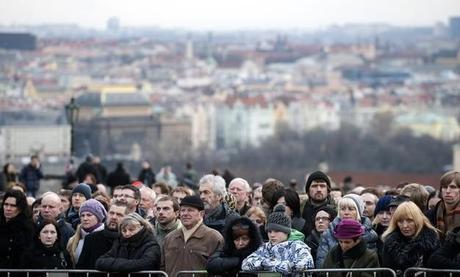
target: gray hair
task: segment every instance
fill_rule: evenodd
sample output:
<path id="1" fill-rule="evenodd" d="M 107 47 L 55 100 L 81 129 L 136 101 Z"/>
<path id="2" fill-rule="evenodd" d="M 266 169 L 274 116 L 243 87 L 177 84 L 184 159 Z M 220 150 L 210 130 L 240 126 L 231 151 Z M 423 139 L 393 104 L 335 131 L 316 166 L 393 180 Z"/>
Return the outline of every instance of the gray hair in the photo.
<path id="1" fill-rule="evenodd" d="M 240 182 L 239 183 L 243 184 L 244 188 L 245 191 L 247 192 L 251 192 L 252 190 L 249 184 L 245 179 L 237 177 L 237 178 L 232 179 L 232 180 L 229 185 L 229 187 L 232 183 L 236 182 Z"/>
<path id="2" fill-rule="evenodd" d="M 226 186 L 225 180 L 220 176 L 216 175 L 208 174 L 202 177 L 199 181 L 199 187 L 203 184 L 211 184 L 213 189 L 213 192 L 217 195 L 224 197 L 227 195 Z"/>
<path id="3" fill-rule="evenodd" d="M 123 229 L 129 225 L 139 224 L 143 227 L 147 229 L 147 231 L 154 233 L 153 232 L 153 228 L 151 224 L 146 220 L 136 213 L 131 213 L 123 217 L 123 218 L 119 226 L 119 230 L 120 234 L 122 230 Z"/>

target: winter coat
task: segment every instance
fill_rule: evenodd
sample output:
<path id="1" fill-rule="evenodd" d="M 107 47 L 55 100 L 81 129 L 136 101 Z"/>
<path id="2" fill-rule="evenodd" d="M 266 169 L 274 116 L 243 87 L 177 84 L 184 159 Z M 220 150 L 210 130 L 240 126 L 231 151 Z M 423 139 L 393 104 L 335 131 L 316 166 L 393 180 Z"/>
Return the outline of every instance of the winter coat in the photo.
<path id="1" fill-rule="evenodd" d="M 98 258 L 109 251 L 112 247 L 115 241 L 119 236 L 118 232 L 110 230 L 106 228 L 104 230 L 91 233 L 86 236 L 80 256 L 75 268 L 79 269 L 95 269 L 95 263 Z"/>
<path id="2" fill-rule="evenodd" d="M 235 218 L 238 217 L 238 214 L 229 208 L 226 204 L 222 203 L 219 206 L 213 210 L 210 214 L 205 216 L 204 223 L 207 226 L 213 229 L 218 231 L 222 234 L 224 234 L 225 225 L 230 221 Z"/>
<path id="3" fill-rule="evenodd" d="M 156 182 L 155 175 L 155 174 L 151 168 L 146 168 L 148 169 L 142 169 L 139 174 L 137 179 L 147 186 L 151 188 L 154 183 Z"/>
<path id="4" fill-rule="evenodd" d="M 157 270 L 160 268 L 161 256 L 160 248 L 153 235 L 150 231 L 145 228 L 136 234 L 127 239 L 120 237 L 115 241 L 111 250 L 96 260 L 96 269 L 98 270 L 110 272 L 119 272 L 126 273 L 147 270 Z"/>
<path id="5" fill-rule="evenodd" d="M 381 266 L 391 268 L 401 275 L 403 271 L 410 267 L 425 267 L 430 256 L 439 246 L 440 242 L 436 231 L 426 227 L 424 227 L 421 231 L 418 236 L 411 238 L 406 237 L 397 229 L 387 236 L 384 241 L 383 252 L 383 265 Z"/>
<path id="6" fill-rule="evenodd" d="M 103 230 L 105 226 L 102 224 L 91 232 L 87 232 L 79 225 L 75 233 L 69 240 L 66 249 L 69 253 L 71 256 L 73 264 L 75 265 L 78 263 L 80 255 L 81 255 L 85 239 L 87 235 L 93 232 L 97 232 Z"/>
<path id="7" fill-rule="evenodd" d="M 66 220 L 71 226 L 75 231 L 80 223 L 80 221 L 79 212 L 74 209 L 74 207 L 71 207 L 67 210 L 66 215 Z"/>
<path id="8" fill-rule="evenodd" d="M 107 186 L 111 187 L 112 189 L 117 186 L 130 184 L 131 182 L 129 174 L 121 167 L 117 167 L 114 171 L 108 174 L 107 181 Z"/>
<path id="9" fill-rule="evenodd" d="M 71 269 L 72 267 L 71 259 L 69 254 L 66 250 L 61 248 L 61 247 L 58 241 L 51 247 L 46 247 L 37 239 L 33 244 L 33 245 L 22 257 L 22 268 L 33 269 Z M 38 275 L 32 274 L 32 276 L 45 276 L 44 272 L 36 274 Z"/>
<path id="10" fill-rule="evenodd" d="M 377 253 L 379 257 L 379 262 L 382 263 L 383 249 L 383 243 L 382 236 L 385 231 L 386 231 L 387 227 L 384 226 L 379 223 L 379 224 L 374 225 L 373 228 L 376 232 L 378 236 L 377 244 Z"/>
<path id="11" fill-rule="evenodd" d="M 21 213 L 7 222 L 6 221 L 3 215 L 0 215 L 0 268 L 20 268 L 21 258 L 27 248 L 29 248 L 33 241 L 33 237 L 35 233 L 32 220 L 27 218 L 23 213 Z"/>
<path id="12" fill-rule="evenodd" d="M 40 186 L 40 181 L 44 176 L 40 168 L 35 167 L 30 164 L 29 164 L 23 168 L 19 177 L 20 181 L 25 185 L 28 191 L 32 191 L 33 192 L 38 191 L 38 190 Z"/>
<path id="13" fill-rule="evenodd" d="M 321 268 L 327 269 L 340 268 L 378 268 L 379 266 L 378 256 L 376 252 L 368 249 L 365 242 L 362 240 L 351 249 L 344 253 L 343 254 L 342 250 L 339 245 L 334 246 L 328 254 Z M 374 276 L 373 272 L 365 272 L 359 273 L 357 272 L 352 275 L 358 277 L 370 277 Z M 343 273 L 330 273 L 329 276 L 334 277 L 341 277 Z"/>
<path id="14" fill-rule="evenodd" d="M 315 230 L 310 231 L 310 235 L 306 237 L 305 242 L 310 248 L 311 249 L 310 251 L 314 261 L 316 261 L 317 254 L 317 250 L 320 242 L 321 234 Z"/>
<path id="15" fill-rule="evenodd" d="M 334 231 L 336 226 L 341 222 L 341 218 L 336 217 L 330 224 L 327 230 L 325 230 L 321 236 L 320 244 L 317 251 L 316 266 L 321 267 L 328 253 L 334 246 L 338 244 L 338 242 L 334 235 Z M 372 229 L 372 225 L 370 219 L 366 217 L 361 217 L 361 224 L 365 227 L 365 232 L 362 238 L 367 244 L 367 248 L 372 249 L 376 249 L 376 245 L 378 238 L 377 233 Z"/>
<path id="16" fill-rule="evenodd" d="M 291 229 L 291 231 L 288 237 L 288 240 L 292 241 L 296 240 L 300 241 L 304 241 L 305 237 L 305 235 L 299 231 L 295 229 Z"/>
<path id="17" fill-rule="evenodd" d="M 212 254 L 221 249 L 224 243 L 224 240 L 221 234 L 215 230 L 208 227 L 202 223 L 199 226 L 186 242 L 184 240 L 184 236 L 182 228 L 169 233 L 166 237 L 164 243 L 164 258 L 162 263 L 168 276 L 176 276 L 177 271 L 188 270 L 201 270 L 205 269 L 207 260 Z"/>
<path id="18" fill-rule="evenodd" d="M 270 242 L 266 243 L 258 248 L 255 252 L 249 255 L 242 263 L 242 271 L 267 271 L 280 273 L 284 276 L 295 276 L 290 274 L 297 273 L 297 275 L 302 276 L 301 272 L 314 268 L 314 262 L 311 256 L 309 247 L 303 241 L 285 241 L 274 245 Z"/>
<path id="19" fill-rule="evenodd" d="M 241 269 L 242 262 L 245 258 L 258 249 L 258 247 L 262 245 L 262 240 L 257 226 L 247 217 L 241 217 L 232 221 L 226 226 L 225 233 L 225 238 L 226 238 L 224 246 L 222 250 L 216 252 L 208 259 L 206 268 L 209 273 L 221 276 L 229 276 L 227 277 L 235 276 Z M 238 224 L 241 224 L 249 226 L 249 232 L 250 242 L 246 248 L 238 250 L 235 248 L 232 227 Z"/>
<path id="20" fill-rule="evenodd" d="M 460 269 L 460 234 L 456 233 L 450 232 L 447 236 L 441 247 L 440 247 L 435 251 L 433 252 L 428 261 L 428 268 L 451 269 Z"/>

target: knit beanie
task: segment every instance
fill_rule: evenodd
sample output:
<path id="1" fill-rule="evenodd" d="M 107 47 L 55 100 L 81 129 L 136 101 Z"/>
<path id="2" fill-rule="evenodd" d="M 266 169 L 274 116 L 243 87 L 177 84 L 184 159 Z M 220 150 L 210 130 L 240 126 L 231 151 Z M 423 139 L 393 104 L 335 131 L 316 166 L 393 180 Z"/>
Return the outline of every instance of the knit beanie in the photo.
<path id="1" fill-rule="evenodd" d="M 306 182 L 305 189 L 307 194 L 309 193 L 309 189 L 311 185 L 312 182 L 316 180 L 320 180 L 325 181 L 327 185 L 328 191 L 330 191 L 331 187 L 331 185 L 329 177 L 324 173 L 320 171 L 315 171 L 309 175 L 307 180 Z"/>
<path id="2" fill-rule="evenodd" d="M 338 239 L 351 239 L 359 237 L 364 234 L 364 229 L 362 225 L 358 221 L 349 219 L 344 219 L 339 222 L 336 226 L 334 230 L 334 236 Z"/>
<path id="3" fill-rule="evenodd" d="M 98 201 L 94 199 L 89 199 L 82 203 L 82 204 L 79 210 L 79 215 L 80 215 L 84 212 L 88 212 L 96 216 L 98 220 L 98 222 L 104 222 L 104 221 L 106 217 L 107 213 L 103 205 Z"/>
<path id="4" fill-rule="evenodd" d="M 330 220 L 330 221 L 334 220 L 334 219 L 337 215 L 337 209 L 329 205 L 323 205 L 316 209 L 314 214 L 315 218 L 316 216 L 318 213 L 318 212 L 323 211 L 329 214 Z"/>
<path id="5" fill-rule="evenodd" d="M 273 230 L 275 231 L 279 231 L 285 233 L 289 235 L 291 232 L 291 221 L 290 217 L 285 214 L 285 209 L 284 205 L 280 204 L 279 204 L 277 205 L 276 205 L 272 213 L 269 215 L 266 227 L 266 231 L 268 232 Z"/>
<path id="6" fill-rule="evenodd" d="M 389 205 L 394 196 L 389 195 L 385 195 L 381 197 L 376 204 L 376 206 L 374 212 L 374 217 L 377 216 L 378 213 L 382 211 L 389 211 Z"/>
<path id="7" fill-rule="evenodd" d="M 344 198 L 348 198 L 353 200 L 356 205 L 357 209 L 358 212 L 360 217 L 363 217 L 363 213 L 365 206 L 364 208 L 364 203 L 360 195 L 350 193 L 342 197 Z"/>
<path id="8" fill-rule="evenodd" d="M 84 195 L 87 201 L 88 200 L 92 198 L 91 191 L 91 190 L 90 186 L 84 183 L 81 183 L 75 187 L 72 191 L 72 196 L 75 193 L 80 193 Z"/>
<path id="9" fill-rule="evenodd" d="M 190 206 L 196 208 L 201 211 L 204 210 L 204 206 L 203 201 L 199 198 L 201 197 L 194 195 L 190 195 L 192 196 L 187 196 L 183 198 L 180 204 L 181 208 L 183 206 Z"/>

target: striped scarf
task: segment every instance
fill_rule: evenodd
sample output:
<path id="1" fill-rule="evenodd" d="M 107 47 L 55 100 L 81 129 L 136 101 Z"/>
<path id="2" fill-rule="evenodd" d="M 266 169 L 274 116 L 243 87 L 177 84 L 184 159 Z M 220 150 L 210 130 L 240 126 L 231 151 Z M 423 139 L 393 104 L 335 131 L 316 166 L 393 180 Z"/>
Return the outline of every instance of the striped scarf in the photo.
<path id="1" fill-rule="evenodd" d="M 446 209 L 444 203 L 440 203 L 437 210 L 436 215 L 436 226 L 444 235 L 449 231 L 455 228 L 460 226 L 460 201 L 452 211 L 446 211 Z"/>

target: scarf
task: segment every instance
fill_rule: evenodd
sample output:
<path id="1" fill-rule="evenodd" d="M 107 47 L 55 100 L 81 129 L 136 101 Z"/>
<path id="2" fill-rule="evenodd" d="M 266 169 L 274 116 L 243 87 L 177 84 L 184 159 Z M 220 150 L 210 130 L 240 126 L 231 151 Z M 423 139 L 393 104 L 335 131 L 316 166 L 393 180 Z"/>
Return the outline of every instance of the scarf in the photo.
<path id="1" fill-rule="evenodd" d="M 456 205 L 454 209 L 450 211 L 447 211 L 443 202 L 441 202 L 438 206 L 438 208 L 436 214 L 436 227 L 444 234 L 456 227 L 460 227 L 460 202 Z"/>

